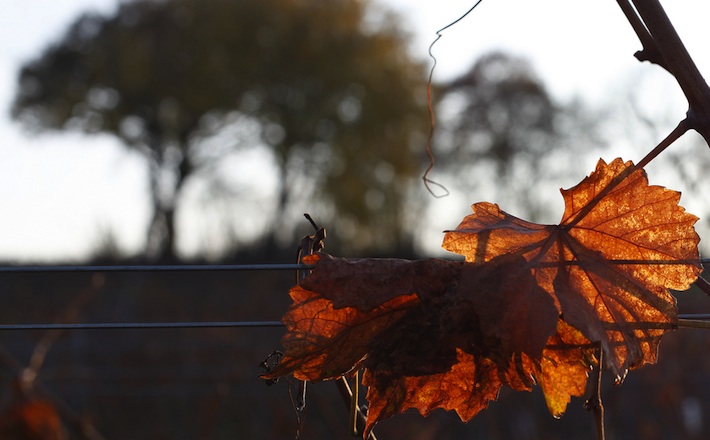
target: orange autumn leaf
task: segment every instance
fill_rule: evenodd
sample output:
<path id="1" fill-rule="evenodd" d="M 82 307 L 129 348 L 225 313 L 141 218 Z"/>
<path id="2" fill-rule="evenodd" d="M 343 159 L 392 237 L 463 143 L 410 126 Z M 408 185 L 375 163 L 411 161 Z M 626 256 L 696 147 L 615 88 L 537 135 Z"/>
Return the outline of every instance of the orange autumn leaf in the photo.
<path id="1" fill-rule="evenodd" d="M 583 395 L 590 367 L 597 364 L 596 350 L 603 350 L 607 364 L 620 380 L 630 368 L 655 361 L 660 336 L 676 325 L 676 302 L 668 289 L 685 290 L 699 276 L 698 237 L 692 226 L 697 219 L 678 205 L 679 193 L 648 184 L 644 171 L 618 159 L 609 164 L 600 161 L 596 171 L 572 189 L 563 191 L 566 207 L 561 225 L 539 225 L 510 216 L 491 203 L 478 203 L 455 231 L 446 232 L 443 247 L 466 256 L 466 263 L 434 259 L 415 261 L 392 259 L 345 259 L 319 253 L 303 259 L 314 267 L 300 285 L 291 289 L 293 304 L 283 319 L 288 331 L 282 342 L 287 351 L 280 365 L 263 377 L 273 379 L 290 373 L 299 379 L 317 381 L 339 377 L 364 367 L 363 383 L 368 386 L 369 409 L 365 435 L 381 420 L 412 408 L 427 416 L 435 408 L 456 411 L 465 422 L 495 400 L 503 384 L 515 390 L 529 390 L 538 383 L 551 413 L 557 417 L 563 414 L 572 397 Z"/>
<path id="2" fill-rule="evenodd" d="M 680 194 L 662 187 L 649 185 L 644 171 L 634 167 L 632 163 L 617 159 L 608 165 L 601 159 L 595 172 L 571 189 L 562 191 L 566 206 L 561 225 L 541 225 L 527 222 L 501 211 L 497 205 L 484 202 L 472 205 L 473 214 L 466 217 L 456 230 L 446 232 L 443 248 L 465 255 L 467 261 L 477 264 L 489 263 L 515 255 L 524 259 L 524 269 L 534 276 L 537 285 L 552 297 L 564 321 L 580 331 L 589 341 L 600 342 L 610 366 L 620 380 L 629 368 L 655 362 L 658 342 L 662 334 L 676 325 L 676 302 L 668 289 L 685 290 L 695 281 L 701 269 L 697 247 L 699 238 L 692 226 L 698 219 L 678 205 Z"/>
<path id="3" fill-rule="evenodd" d="M 586 338 L 577 330 L 567 324 L 563 320 L 559 320 L 556 334 L 551 337 L 533 374 L 544 395 L 546 403 L 551 414 L 555 417 L 561 417 L 572 397 L 582 396 L 585 392 L 588 374 L 592 365 L 596 364 L 594 357 L 594 349 Z"/>

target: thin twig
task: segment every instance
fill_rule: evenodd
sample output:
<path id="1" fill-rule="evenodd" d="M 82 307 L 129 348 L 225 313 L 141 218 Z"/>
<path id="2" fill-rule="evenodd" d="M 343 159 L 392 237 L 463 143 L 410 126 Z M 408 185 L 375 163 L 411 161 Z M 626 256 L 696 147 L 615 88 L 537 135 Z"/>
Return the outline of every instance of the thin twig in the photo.
<path id="1" fill-rule="evenodd" d="M 353 436 L 357 436 L 361 431 L 358 426 L 359 394 L 359 371 L 355 370 L 353 377 L 353 387 L 351 387 L 350 417 L 350 425 L 351 431 Z"/>
<path id="2" fill-rule="evenodd" d="M 430 129 L 426 144 L 426 152 L 429 162 L 429 164 L 422 177 L 425 186 L 429 192 L 436 198 L 446 197 L 450 194 L 449 190 L 441 184 L 429 179 L 428 175 L 434 167 L 436 162 L 432 149 L 432 144 L 436 126 L 436 119 L 433 107 L 431 94 L 433 75 L 437 63 L 437 59 L 433 54 L 432 49 L 441 37 L 442 39 L 442 33 L 447 29 L 455 25 L 471 13 L 483 0 L 478 0 L 470 9 L 457 19 L 440 29 L 436 33 L 436 37 L 430 45 L 428 50 L 429 56 L 433 61 L 429 74 L 427 85 L 427 107 L 430 120 Z M 444 194 L 436 194 L 430 186 L 435 186 L 443 190 Z"/>
<path id="3" fill-rule="evenodd" d="M 345 376 L 341 376 L 336 382 L 337 387 L 347 407 L 350 408 L 353 400 L 353 392 Z M 364 432 L 367 419 L 367 416 L 358 405 L 356 408 L 357 422 L 357 428 L 360 433 Z M 375 433 L 371 431 L 367 439 L 370 440 L 377 440 Z"/>
<path id="4" fill-rule="evenodd" d="M 601 398 L 601 392 L 602 372 L 604 360 L 604 352 L 599 343 L 596 343 L 596 352 L 598 361 L 597 365 L 593 367 L 592 380 L 593 388 L 589 397 L 584 406 L 586 410 L 593 412 L 595 422 L 597 437 L 596 435 L 597 440 L 605 440 L 604 414 L 604 410 Z"/>

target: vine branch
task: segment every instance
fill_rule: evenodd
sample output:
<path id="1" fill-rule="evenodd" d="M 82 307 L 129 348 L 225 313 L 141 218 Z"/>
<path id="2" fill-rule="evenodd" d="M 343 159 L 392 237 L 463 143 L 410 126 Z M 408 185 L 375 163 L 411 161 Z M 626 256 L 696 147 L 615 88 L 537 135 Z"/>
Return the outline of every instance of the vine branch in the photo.
<path id="1" fill-rule="evenodd" d="M 634 8 L 628 0 L 617 0 L 618 3 L 641 43 L 643 48 L 633 55 L 641 62 L 646 61 L 659 65 L 666 70 L 668 70 L 662 57 L 651 35 Z"/>
<path id="2" fill-rule="evenodd" d="M 664 68 L 676 79 L 688 102 L 689 108 L 687 114 L 687 119 L 690 126 L 705 138 L 706 142 L 710 145 L 710 88 L 694 62 L 667 15 L 659 0 L 631 0 L 633 8 L 628 0 L 616 0 L 641 42 L 643 49 L 635 54 L 640 61 L 648 61 Z"/>

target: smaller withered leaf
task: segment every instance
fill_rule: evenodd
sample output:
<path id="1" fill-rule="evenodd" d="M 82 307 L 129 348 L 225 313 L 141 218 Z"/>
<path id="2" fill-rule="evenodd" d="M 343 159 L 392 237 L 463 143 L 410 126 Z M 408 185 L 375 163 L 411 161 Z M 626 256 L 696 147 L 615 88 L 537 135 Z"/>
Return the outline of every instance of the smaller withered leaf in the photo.
<path id="1" fill-rule="evenodd" d="M 668 289 L 685 290 L 695 281 L 701 269 L 697 247 L 699 238 L 692 226 L 698 219 L 678 205 L 680 194 L 662 187 L 649 185 L 644 171 L 617 158 L 610 165 L 600 160 L 595 171 L 575 187 L 562 191 L 566 206 L 561 225 L 540 225 L 521 220 L 502 211 L 495 204 L 479 203 L 473 205 L 473 214 L 466 217 L 456 230 L 447 232 L 442 246 L 448 250 L 463 254 L 467 261 L 478 264 L 489 263 L 508 255 L 523 257 L 537 285 L 550 296 L 564 321 L 581 332 L 588 341 L 599 342 L 605 352 L 608 365 L 620 380 L 629 368 L 655 362 L 658 342 L 664 332 L 674 327 L 676 320 L 675 300 Z"/>
<path id="2" fill-rule="evenodd" d="M 555 417 L 562 416 L 572 396 L 582 396 L 585 392 L 589 372 L 591 367 L 597 363 L 594 354 L 595 350 L 591 343 L 578 331 L 559 319 L 556 334 L 550 337 L 539 362 L 534 371 L 534 376 L 544 395 L 550 413 Z"/>

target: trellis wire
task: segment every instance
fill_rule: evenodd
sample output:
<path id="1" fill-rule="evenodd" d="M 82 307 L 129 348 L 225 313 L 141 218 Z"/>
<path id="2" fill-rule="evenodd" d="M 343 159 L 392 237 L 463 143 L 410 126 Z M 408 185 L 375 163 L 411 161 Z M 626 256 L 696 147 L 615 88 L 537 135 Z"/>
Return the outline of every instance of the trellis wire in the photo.
<path id="1" fill-rule="evenodd" d="M 104 265 L 100 266 L 94 265 L 34 265 L 0 266 L 0 273 L 21 273 L 30 272 L 34 273 L 73 272 L 164 272 L 173 271 L 177 272 L 188 271 L 248 271 L 271 270 L 292 270 L 309 269 L 313 267 L 312 265 L 300 264 L 248 264 L 226 265 L 206 265 Z"/>
<path id="2" fill-rule="evenodd" d="M 52 273 L 141 272 L 185 272 L 208 271 L 261 271 L 296 270 L 311 269 L 313 265 L 299 264 L 245 264 L 223 265 L 82 265 L 56 265 L 4 266 L 0 267 L 0 273 Z M 280 321 L 207 321 L 205 322 L 141 322 L 131 323 L 127 322 L 109 323 L 42 323 L 20 324 L 0 324 L 0 331 L 25 330 L 117 330 L 142 329 L 172 329 L 183 328 L 188 329 L 211 328 L 255 328 L 284 327 Z"/>
<path id="3" fill-rule="evenodd" d="M 246 264 L 224 265 L 94 265 L 56 265 L 0 266 L 0 273 L 75 273 L 98 272 L 158 272 L 233 271 L 288 270 L 312 269 L 313 265 L 299 264 Z M 126 322 L 112 323 L 42 323 L 20 324 L 0 324 L 0 331 L 27 330 L 117 330 L 144 329 L 168 329 L 233 328 L 267 328 L 284 327 L 283 323 L 279 321 L 204 321 L 200 322 L 144 322 L 130 323 Z M 710 314 L 680 314 L 678 319 L 710 320 Z M 638 264 L 642 261 L 632 260 L 610 260 L 616 264 Z M 680 262 L 659 261 L 655 264 L 684 264 Z M 710 259 L 700 259 L 701 264 L 710 263 Z"/>
<path id="4" fill-rule="evenodd" d="M 120 330 L 143 329 L 185 329 L 228 328 L 276 328 L 285 326 L 281 321 L 207 321 L 205 322 L 153 322 L 131 323 L 86 323 L 50 324 L 46 323 L 24 324 L 6 324 L 0 325 L 0 331 L 53 330 Z M 687 320 L 710 321 L 710 314 L 679 314 L 677 319 Z"/>
<path id="5" fill-rule="evenodd" d="M 88 272 L 170 272 L 221 271 L 248 271 L 271 270 L 293 270 L 312 269 L 314 265 L 293 263 L 295 264 L 266 264 L 204 265 L 32 265 L 0 266 L 0 273 L 48 273 L 75 272 L 79 273 Z M 657 264 L 661 265 L 690 264 L 691 260 L 606 260 L 611 264 L 625 265 L 636 264 Z M 577 265 L 577 261 L 562 261 L 564 262 L 541 263 L 542 266 Z M 710 258 L 700 258 L 700 263 L 704 265 L 710 263 Z"/>
<path id="6" fill-rule="evenodd" d="M 129 323 L 125 322 L 121 323 L 63 323 L 51 324 L 47 323 L 29 324 L 6 324 L 0 325 L 0 331 L 5 330 L 105 330 L 148 329 L 166 329 L 185 328 L 189 329 L 204 328 L 243 328 L 284 327 L 283 323 L 279 321 L 202 321 L 200 322 L 153 322 Z"/>

